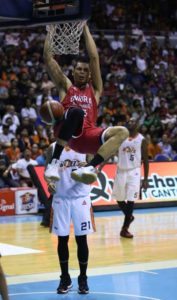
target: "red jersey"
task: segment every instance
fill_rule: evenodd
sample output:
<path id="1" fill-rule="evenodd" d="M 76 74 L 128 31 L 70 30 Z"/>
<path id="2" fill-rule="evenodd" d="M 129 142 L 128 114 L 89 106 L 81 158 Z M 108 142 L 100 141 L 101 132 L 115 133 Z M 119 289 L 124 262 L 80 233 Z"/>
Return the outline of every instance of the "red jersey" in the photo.
<path id="1" fill-rule="evenodd" d="M 65 112 L 68 108 L 75 107 L 81 108 L 84 112 L 85 113 L 84 120 L 84 128 L 96 127 L 97 113 L 97 104 L 95 96 L 93 91 L 93 87 L 89 84 L 87 84 L 85 88 L 81 89 L 75 86 L 71 86 L 67 92 L 66 96 L 65 97 L 62 102 L 62 104 L 65 110 Z"/>

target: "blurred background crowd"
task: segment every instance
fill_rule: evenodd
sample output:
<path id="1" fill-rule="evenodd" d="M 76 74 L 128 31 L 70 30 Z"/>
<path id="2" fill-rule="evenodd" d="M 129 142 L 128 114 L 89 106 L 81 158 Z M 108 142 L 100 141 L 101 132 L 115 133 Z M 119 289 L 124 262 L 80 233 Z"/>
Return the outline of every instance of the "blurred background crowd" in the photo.
<path id="1" fill-rule="evenodd" d="M 99 108 L 98 125 L 105 128 L 111 125 L 124 125 L 131 116 L 139 118 L 140 131 L 146 138 L 148 142 L 148 152 L 150 160 L 156 160 L 159 154 L 163 154 L 166 160 L 176 160 L 177 148 L 177 2 L 163 0 L 155 1 L 138 1 L 94 0 L 93 11 L 89 24 L 95 39 L 99 53 L 104 90 Z M 50 99 L 60 101 L 57 90 L 48 75 L 43 60 L 43 48 L 46 32 L 44 27 L 7 30 L 0 31 L 0 163 L 0 188 L 10 186 L 31 186 L 32 184 L 27 168 L 28 164 L 37 164 L 44 165 L 48 145 L 55 140 L 51 126 L 45 125 L 40 118 L 39 111 L 41 104 Z M 75 58 L 71 56 L 57 57 L 67 76 L 72 79 L 72 63 Z M 80 54 L 85 56 L 85 50 L 81 40 Z"/>

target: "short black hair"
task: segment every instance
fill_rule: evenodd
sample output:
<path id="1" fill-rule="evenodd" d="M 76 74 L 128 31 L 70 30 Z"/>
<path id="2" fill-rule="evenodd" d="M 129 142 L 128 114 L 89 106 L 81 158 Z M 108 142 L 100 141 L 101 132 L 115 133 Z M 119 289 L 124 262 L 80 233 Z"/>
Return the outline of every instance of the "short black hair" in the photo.
<path id="1" fill-rule="evenodd" d="M 79 63 L 84 63 L 89 64 L 89 60 L 88 56 L 77 56 L 75 60 L 74 67 L 75 68 L 78 62 Z"/>

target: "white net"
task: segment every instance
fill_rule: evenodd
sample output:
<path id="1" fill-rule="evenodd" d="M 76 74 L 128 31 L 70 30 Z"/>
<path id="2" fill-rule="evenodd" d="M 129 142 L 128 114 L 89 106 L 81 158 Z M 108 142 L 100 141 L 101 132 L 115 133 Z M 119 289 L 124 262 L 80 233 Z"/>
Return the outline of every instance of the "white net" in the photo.
<path id="1" fill-rule="evenodd" d="M 68 23 L 64 23 L 52 24 L 46 26 L 46 28 L 48 32 L 50 49 L 53 55 L 54 54 L 59 54 L 59 55 L 63 54 L 67 55 L 68 54 L 78 54 L 79 52 L 79 43 L 81 35 L 83 31 L 83 27 L 86 21 L 81 21 L 73 21 Z"/>

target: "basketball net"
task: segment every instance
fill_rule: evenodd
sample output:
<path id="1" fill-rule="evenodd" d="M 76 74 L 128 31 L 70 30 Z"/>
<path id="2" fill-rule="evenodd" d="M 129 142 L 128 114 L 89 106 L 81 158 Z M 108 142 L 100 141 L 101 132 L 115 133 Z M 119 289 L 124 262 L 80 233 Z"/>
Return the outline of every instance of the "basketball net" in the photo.
<path id="1" fill-rule="evenodd" d="M 75 54 L 75 55 L 79 53 L 79 43 L 81 35 L 83 31 L 83 27 L 84 27 L 86 21 L 84 20 L 80 20 L 78 21 L 72 21 L 67 23 L 63 23 L 51 24 L 46 26 L 46 29 L 48 33 L 49 40 L 50 50 L 53 55 L 55 54 L 59 54 L 59 55 L 63 54 L 67 55 L 68 54 Z"/>

